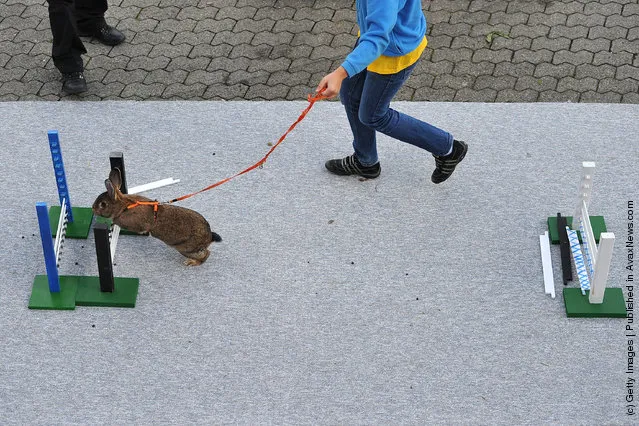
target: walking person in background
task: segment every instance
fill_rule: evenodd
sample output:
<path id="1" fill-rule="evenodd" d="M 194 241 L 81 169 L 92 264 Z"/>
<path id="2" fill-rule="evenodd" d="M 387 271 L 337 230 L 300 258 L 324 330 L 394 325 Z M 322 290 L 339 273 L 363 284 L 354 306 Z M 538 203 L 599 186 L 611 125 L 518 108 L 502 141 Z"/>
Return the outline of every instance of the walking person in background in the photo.
<path id="1" fill-rule="evenodd" d="M 409 143 L 430 152 L 435 158 L 436 167 L 431 177 L 432 182 L 440 183 L 449 178 L 457 166 L 465 157 L 468 147 L 466 143 L 454 139 L 451 134 L 436 127 L 390 108 L 390 102 L 409 76 L 427 45 L 426 34 L 426 19 L 422 11 L 421 0 L 356 0 L 356 6 L 359 37 L 356 46 L 339 67 L 321 80 L 317 88 L 317 92 L 323 91 L 323 95 L 333 97 L 339 93 L 341 101 L 345 108 L 352 132 L 354 153 L 348 157 L 327 161 L 325 166 L 331 172 L 338 175 L 357 175 L 367 178 L 377 178 L 381 171 L 377 153 L 376 132 L 380 132 L 403 142 Z"/>
<path id="2" fill-rule="evenodd" d="M 114 46 L 122 43 L 125 39 L 124 34 L 106 23 L 104 15 L 108 7 L 107 0 L 47 0 L 51 30 L 53 37 L 52 58 L 57 69 L 61 72 L 63 84 L 62 90 L 69 94 L 81 93 L 87 90 L 87 85 L 83 73 L 84 67 L 81 55 L 87 52 L 79 36 L 94 37 L 105 45 Z"/>

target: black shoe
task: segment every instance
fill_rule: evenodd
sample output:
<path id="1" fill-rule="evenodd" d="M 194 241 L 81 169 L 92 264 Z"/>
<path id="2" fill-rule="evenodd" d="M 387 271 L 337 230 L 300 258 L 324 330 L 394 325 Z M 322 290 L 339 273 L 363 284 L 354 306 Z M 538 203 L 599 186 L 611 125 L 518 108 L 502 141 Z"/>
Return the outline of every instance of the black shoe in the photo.
<path id="1" fill-rule="evenodd" d="M 468 150 L 468 146 L 465 142 L 454 140 L 453 143 L 453 148 L 451 154 L 444 156 L 435 156 L 436 168 L 431 177 L 432 182 L 437 184 L 443 182 L 449 178 L 455 169 L 455 168 L 464 158 Z"/>
<path id="2" fill-rule="evenodd" d="M 363 166 L 356 157 L 354 153 L 353 155 L 340 159 L 336 159 L 330 160 L 325 163 L 326 168 L 333 174 L 342 175 L 357 175 L 369 179 L 377 178 L 381 172 L 381 167 L 379 162 L 371 166 Z"/>
<path id="3" fill-rule="evenodd" d="M 81 93 L 87 91 L 87 84 L 84 76 L 82 72 L 73 72 L 69 73 L 62 73 L 62 79 L 63 83 L 62 90 L 69 94 L 76 94 Z"/>
<path id="4" fill-rule="evenodd" d="M 121 44 L 126 38 L 124 34 L 115 28 L 104 23 L 91 31 L 80 32 L 80 36 L 93 37 L 102 43 L 109 46 L 115 46 Z"/>

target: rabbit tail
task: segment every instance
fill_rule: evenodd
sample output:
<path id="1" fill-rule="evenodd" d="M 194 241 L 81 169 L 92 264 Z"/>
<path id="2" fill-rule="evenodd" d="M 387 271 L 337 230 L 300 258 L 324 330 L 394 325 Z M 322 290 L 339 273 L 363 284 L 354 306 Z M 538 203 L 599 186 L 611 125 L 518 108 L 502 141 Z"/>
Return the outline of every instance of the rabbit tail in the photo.
<path id="1" fill-rule="evenodd" d="M 211 232 L 212 240 L 212 242 L 221 242 L 222 240 L 222 239 L 220 235 L 214 232 Z"/>

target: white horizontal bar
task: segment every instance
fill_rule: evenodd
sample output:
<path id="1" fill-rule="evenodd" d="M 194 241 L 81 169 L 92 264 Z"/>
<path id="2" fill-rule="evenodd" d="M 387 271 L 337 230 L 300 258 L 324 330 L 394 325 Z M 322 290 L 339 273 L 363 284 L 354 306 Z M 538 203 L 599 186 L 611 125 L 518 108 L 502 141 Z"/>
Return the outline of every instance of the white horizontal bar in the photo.
<path id="1" fill-rule="evenodd" d="M 129 188 L 128 193 L 131 194 L 135 194 L 166 186 L 180 182 L 180 179 L 167 178 L 161 180 L 138 186 L 131 188 Z"/>
<path id="2" fill-rule="evenodd" d="M 540 240 L 540 244 L 542 259 L 542 263 L 544 279 L 545 294 L 550 294 L 553 299 L 556 297 L 554 284 L 554 280 L 551 259 L 550 245 L 549 240 L 548 231 L 546 231 L 544 235 L 539 236 Z"/>

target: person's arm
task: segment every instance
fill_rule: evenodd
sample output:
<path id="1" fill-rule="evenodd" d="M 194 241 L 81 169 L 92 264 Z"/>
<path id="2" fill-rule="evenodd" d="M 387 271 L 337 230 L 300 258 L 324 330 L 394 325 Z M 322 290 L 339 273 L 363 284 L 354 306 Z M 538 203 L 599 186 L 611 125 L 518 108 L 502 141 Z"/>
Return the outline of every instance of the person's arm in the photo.
<path id="1" fill-rule="evenodd" d="M 378 0 L 374 1 L 368 1 L 368 12 L 365 18 L 366 30 L 360 36 L 358 44 L 354 50 L 348 55 L 342 64 L 349 76 L 355 75 L 363 70 L 374 61 L 382 55 L 390 43 L 390 35 L 396 24 L 399 11 L 399 0 Z"/>
<path id="2" fill-rule="evenodd" d="M 318 86 L 316 92 L 324 90 L 323 95 L 333 97 L 338 94 L 343 80 L 360 72 L 380 56 L 386 49 L 390 41 L 390 34 L 397 20 L 399 0 L 369 0 L 366 19 L 367 30 L 361 35 L 357 46 L 337 69 L 323 77 Z"/>

